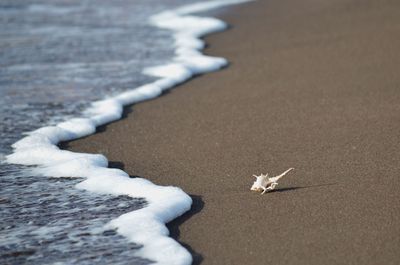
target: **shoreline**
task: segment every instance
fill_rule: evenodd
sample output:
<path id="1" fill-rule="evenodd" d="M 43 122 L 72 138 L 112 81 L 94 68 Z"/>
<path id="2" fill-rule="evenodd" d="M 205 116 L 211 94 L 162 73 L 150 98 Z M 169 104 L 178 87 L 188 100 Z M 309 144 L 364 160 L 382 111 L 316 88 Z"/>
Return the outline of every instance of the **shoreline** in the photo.
<path id="1" fill-rule="evenodd" d="M 93 102 L 90 107 L 81 113 L 80 117 L 75 117 L 51 126 L 45 126 L 30 132 L 24 137 L 12 145 L 13 151 L 6 158 L 6 163 L 33 166 L 37 166 L 30 170 L 32 174 L 54 178 L 63 177 L 84 179 L 74 187 L 99 194 L 119 196 L 123 195 L 146 200 L 148 206 L 133 211 L 127 212 L 107 223 L 105 229 L 118 230 L 118 234 L 135 244 L 140 244 L 141 248 L 135 251 L 135 256 L 146 259 L 150 259 L 156 263 L 177 264 L 192 264 L 192 257 L 189 252 L 169 236 L 166 224 L 189 210 L 193 200 L 178 187 L 164 186 L 159 186 L 146 179 L 137 177 L 133 178 L 121 169 L 108 167 L 109 163 L 108 159 L 102 154 L 91 154 L 60 149 L 61 143 L 75 140 L 94 134 L 102 126 L 122 118 L 125 106 L 153 99 L 163 94 L 167 90 L 184 83 L 195 75 L 202 74 L 218 70 L 227 64 L 224 58 L 208 56 L 201 53 L 205 46 L 200 37 L 226 29 L 226 24 L 222 21 L 215 18 L 194 16 L 193 12 L 203 12 L 224 6 L 248 2 L 248 0 L 217 0 L 208 2 L 189 4 L 150 16 L 149 23 L 155 27 L 169 30 L 174 40 L 175 54 L 172 60 L 164 64 L 143 69 L 143 73 L 158 78 L 154 81 L 105 99 Z"/>
<path id="2" fill-rule="evenodd" d="M 235 26 L 225 33 L 206 37 L 208 46 L 205 53 L 227 58 L 232 65 L 221 71 L 197 77 L 158 99 L 135 105 L 132 113 L 124 119 L 105 126 L 95 135 L 68 143 L 68 147 L 74 151 L 105 154 L 112 164 L 134 176 L 144 177 L 157 184 L 178 186 L 191 195 L 193 202 L 193 209 L 168 225 L 171 235 L 191 251 L 196 264 L 256 264 L 271 262 L 275 264 L 335 264 L 339 263 L 396 264 L 400 259 L 398 252 L 399 242 L 398 214 L 391 203 L 399 200 L 399 187 L 395 184 L 399 158 L 397 137 L 400 99 L 395 85 L 399 82 L 396 71 L 400 61 L 395 37 L 397 19 L 395 4 L 388 2 L 374 5 L 372 0 L 360 5 L 353 1 L 339 1 L 335 3 L 297 3 L 293 1 L 258 2 L 231 7 L 220 18 Z M 292 166 L 297 169 L 281 181 L 276 191 L 262 196 L 249 191 L 253 174 L 268 173 L 275 175 Z M 127 107 L 125 113 L 132 112 L 132 107 Z M 376 176 L 382 176 L 377 184 Z"/>

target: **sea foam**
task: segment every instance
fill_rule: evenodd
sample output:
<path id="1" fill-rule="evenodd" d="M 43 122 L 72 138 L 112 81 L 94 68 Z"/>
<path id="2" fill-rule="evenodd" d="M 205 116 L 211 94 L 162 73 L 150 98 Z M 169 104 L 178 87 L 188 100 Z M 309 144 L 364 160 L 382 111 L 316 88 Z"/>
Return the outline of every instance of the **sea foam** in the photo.
<path id="1" fill-rule="evenodd" d="M 158 186 L 143 178 L 130 178 L 127 173 L 119 169 L 108 168 L 108 161 L 105 155 L 78 153 L 60 149 L 57 144 L 63 141 L 73 140 L 95 133 L 96 127 L 117 120 L 121 118 L 124 106 L 155 98 L 162 94 L 162 92 L 188 80 L 195 75 L 217 70 L 227 64 L 226 59 L 222 58 L 207 56 L 201 53 L 205 45 L 200 38 L 207 34 L 226 29 L 226 24 L 222 21 L 214 18 L 193 16 L 192 13 L 205 11 L 222 6 L 247 2 L 248 0 L 218 0 L 187 5 L 176 9 L 162 12 L 151 17 L 149 22 L 154 26 L 171 31 L 175 40 L 175 56 L 172 61 L 167 64 L 144 69 L 143 73 L 160 78 L 155 81 L 123 93 L 114 97 L 92 103 L 91 107 L 84 112 L 82 118 L 71 119 L 53 126 L 47 126 L 31 132 L 25 137 L 13 145 L 13 153 L 5 157 L 8 163 L 27 165 L 35 165 L 34 173 L 52 177 L 74 177 L 86 179 L 78 184 L 77 188 L 104 194 L 127 195 L 133 197 L 142 197 L 147 200 L 148 206 L 138 210 L 124 214 L 108 223 L 107 228 L 114 228 L 122 235 L 130 240 L 143 246 L 135 253 L 139 256 L 152 260 L 159 264 L 189 264 L 193 261 L 190 253 L 169 236 L 169 232 L 165 224 L 181 215 L 190 209 L 192 202 L 191 198 L 178 187 L 164 186 Z"/>

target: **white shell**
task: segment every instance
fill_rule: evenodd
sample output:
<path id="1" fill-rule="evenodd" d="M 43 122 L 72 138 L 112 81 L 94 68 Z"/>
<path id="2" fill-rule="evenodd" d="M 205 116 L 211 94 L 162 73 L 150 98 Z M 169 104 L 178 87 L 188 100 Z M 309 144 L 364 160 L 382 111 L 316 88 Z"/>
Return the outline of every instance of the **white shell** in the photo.
<path id="1" fill-rule="evenodd" d="M 285 175 L 290 171 L 294 169 L 295 168 L 290 168 L 278 176 L 269 178 L 267 173 L 266 175 L 262 174 L 260 176 L 254 175 L 253 175 L 256 179 L 250 189 L 250 190 L 255 191 L 262 191 L 262 195 L 263 194 L 268 191 L 273 190 L 278 184 L 278 180 Z"/>

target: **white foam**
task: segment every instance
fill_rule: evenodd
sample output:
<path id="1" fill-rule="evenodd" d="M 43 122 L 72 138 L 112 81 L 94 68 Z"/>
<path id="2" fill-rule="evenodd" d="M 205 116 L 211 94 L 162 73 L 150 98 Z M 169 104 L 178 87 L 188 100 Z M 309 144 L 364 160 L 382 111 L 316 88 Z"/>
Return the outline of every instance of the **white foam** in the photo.
<path id="1" fill-rule="evenodd" d="M 143 73 L 160 78 L 156 81 L 123 93 L 115 97 L 95 102 L 84 113 L 85 118 L 77 118 L 66 121 L 53 126 L 44 127 L 29 133 L 26 137 L 13 144 L 14 152 L 5 158 L 8 163 L 28 165 L 37 165 L 34 173 L 54 177 L 77 177 L 86 178 L 76 187 L 98 193 L 106 194 L 125 195 L 133 197 L 142 197 L 147 200 L 148 206 L 142 209 L 127 213 L 111 221 L 107 226 L 117 229 L 119 233 L 135 243 L 142 244 L 142 248 L 138 250 L 137 255 L 154 261 L 159 264 L 189 264 L 193 261 L 190 253 L 171 238 L 165 224 L 189 210 L 192 203 L 191 198 L 179 188 L 170 186 L 166 187 L 156 185 L 149 181 L 142 178 L 129 178 L 128 174 L 121 170 L 108 168 L 108 161 L 103 155 L 78 153 L 59 149 L 57 143 L 83 137 L 94 133 L 97 127 L 121 118 L 124 106 L 158 97 L 162 92 L 190 79 L 193 75 L 205 73 L 219 69 L 227 64 L 226 59 L 203 55 L 200 50 L 204 48 L 204 43 L 200 38 L 206 34 L 226 29 L 226 24 L 219 19 L 189 15 L 195 12 L 201 12 L 226 5 L 242 3 L 249 0 L 217 0 L 188 5 L 177 9 L 163 12 L 151 17 L 149 22 L 154 26 L 172 31 L 175 41 L 175 47 L 176 55 L 170 63 L 145 69 Z"/>

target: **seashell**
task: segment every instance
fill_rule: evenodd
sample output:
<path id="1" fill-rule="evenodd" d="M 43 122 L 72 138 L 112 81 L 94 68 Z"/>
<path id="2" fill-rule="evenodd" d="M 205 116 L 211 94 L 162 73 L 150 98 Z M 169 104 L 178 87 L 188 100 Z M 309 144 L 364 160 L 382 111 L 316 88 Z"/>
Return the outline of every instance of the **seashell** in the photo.
<path id="1" fill-rule="evenodd" d="M 266 175 L 262 174 L 260 176 L 254 175 L 253 175 L 256 179 L 250 189 L 250 190 L 259 192 L 263 192 L 260 194 L 264 194 L 265 192 L 273 190 L 278 184 L 278 182 L 276 182 L 290 171 L 294 169 L 295 168 L 290 168 L 281 174 L 275 177 L 268 177 L 268 172 Z"/>

